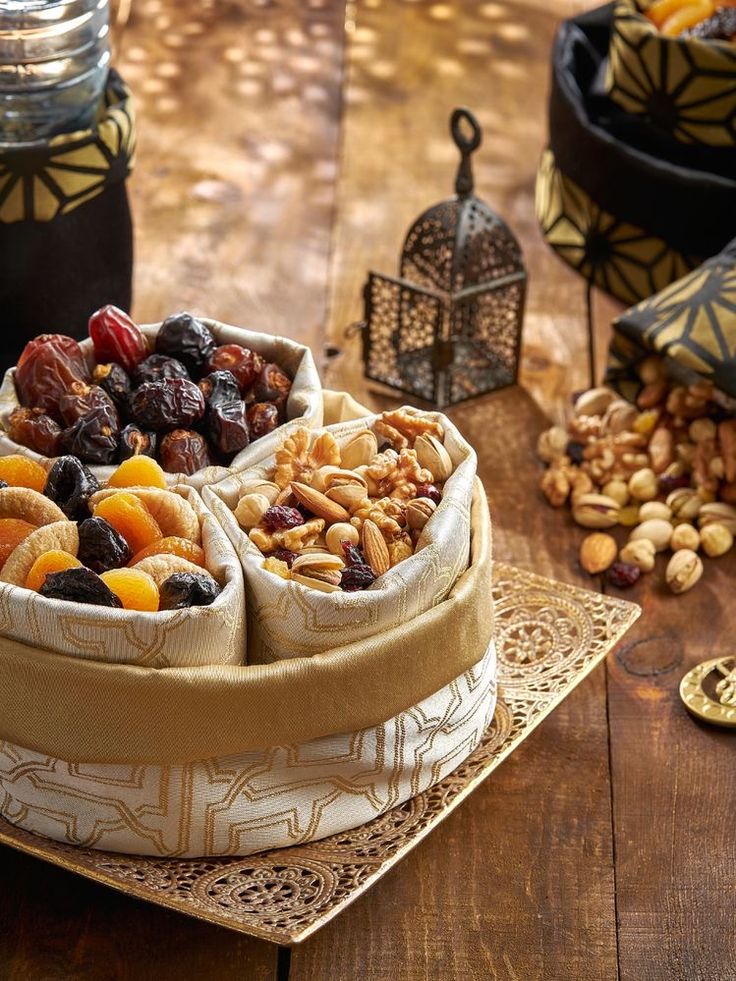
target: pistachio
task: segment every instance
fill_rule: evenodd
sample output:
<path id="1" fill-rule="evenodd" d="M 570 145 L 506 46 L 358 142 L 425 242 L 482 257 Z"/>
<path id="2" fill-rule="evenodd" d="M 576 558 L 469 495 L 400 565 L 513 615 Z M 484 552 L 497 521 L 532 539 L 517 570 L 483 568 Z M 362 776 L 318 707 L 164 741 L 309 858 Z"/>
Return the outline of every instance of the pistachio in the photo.
<path id="1" fill-rule="evenodd" d="M 264 513 L 272 505 L 267 497 L 261 493 L 250 493 L 240 498 L 234 512 L 236 518 L 241 527 L 248 530 L 258 525 Z"/>
<path id="2" fill-rule="evenodd" d="M 666 504 L 670 507 L 672 514 L 674 520 L 688 522 L 697 517 L 703 503 L 697 492 L 691 488 L 685 487 L 676 489 L 669 494 L 666 499 Z"/>
<path id="3" fill-rule="evenodd" d="M 359 541 L 359 532 L 353 525 L 345 522 L 338 522 L 329 527 L 325 535 L 325 543 L 328 550 L 333 554 L 338 556 L 342 556 L 342 542 L 347 541 L 352 545 L 358 545 Z"/>
<path id="4" fill-rule="evenodd" d="M 651 501 L 657 496 L 658 490 L 658 483 L 657 478 L 654 472 L 651 468 L 646 467 L 636 471 L 630 478 L 628 482 L 628 488 L 630 493 L 633 498 L 639 501 Z"/>
<path id="5" fill-rule="evenodd" d="M 688 549 L 696 552 L 700 545 L 701 537 L 697 529 L 692 525 L 688 523 L 681 523 L 674 528 L 670 543 L 670 548 L 674 551 L 678 551 L 682 549 Z"/>
<path id="6" fill-rule="evenodd" d="M 322 552 L 316 552 L 300 555 L 292 562 L 292 578 L 296 574 L 318 580 L 339 587 L 341 580 L 341 574 L 344 564 L 341 558 L 334 554 Z"/>
<path id="7" fill-rule="evenodd" d="M 586 536 L 581 543 L 579 555 L 581 567 L 588 573 L 592 575 L 601 573 L 608 569 L 616 559 L 617 547 L 615 539 L 610 535 L 600 532 L 595 532 Z"/>
<path id="8" fill-rule="evenodd" d="M 327 478 L 334 472 L 340 472 L 340 468 L 333 465 L 326 465 L 314 471 L 309 483 L 316 491 L 325 492 Z"/>
<path id="9" fill-rule="evenodd" d="M 358 506 L 368 496 L 368 492 L 364 486 L 357 484 L 348 484 L 331 487 L 327 492 L 326 496 L 332 501 L 349 511 Z"/>
<path id="10" fill-rule="evenodd" d="M 663 551 L 669 546 L 671 539 L 673 530 L 672 526 L 669 522 L 662 519 L 655 518 L 646 521 L 634 528 L 629 537 L 629 541 L 636 541 L 640 539 L 647 539 L 652 542 L 657 551 Z"/>
<path id="11" fill-rule="evenodd" d="M 417 437 L 414 444 L 414 451 L 421 467 L 428 469 L 436 482 L 443 482 L 449 478 L 453 471 L 453 465 L 449 454 L 442 443 L 434 436 L 429 433 L 425 433 Z"/>
<path id="12" fill-rule="evenodd" d="M 649 539 L 643 538 L 628 542 L 620 551 L 619 558 L 622 562 L 635 565 L 643 572 L 649 572 L 654 568 L 656 555 L 656 550 L 654 544 Z"/>
<path id="13" fill-rule="evenodd" d="M 602 489 L 602 494 L 611 498 L 623 507 L 628 503 L 630 496 L 627 484 L 624 480 L 615 479 L 607 482 Z"/>
<path id="14" fill-rule="evenodd" d="M 554 426 L 540 433 L 537 442 L 537 454 L 542 461 L 549 463 L 553 462 L 557 458 L 565 454 L 567 446 L 569 441 L 569 437 L 565 429 L 559 426 Z"/>
<path id="15" fill-rule="evenodd" d="M 610 403 L 603 418 L 602 428 L 605 433 L 616 434 L 630 431 L 634 421 L 637 418 L 638 412 L 635 406 L 621 399 L 618 399 Z"/>
<path id="16" fill-rule="evenodd" d="M 604 387 L 596 387 L 588 390 L 582 393 L 575 402 L 574 409 L 575 416 L 597 416 L 602 415 L 616 398 L 615 394 L 611 389 Z"/>
<path id="17" fill-rule="evenodd" d="M 369 464 L 378 451 L 378 443 L 375 434 L 370 431 L 365 431 L 352 438 L 341 450 L 342 467 L 351 471 L 360 466 Z"/>
<path id="18" fill-rule="evenodd" d="M 650 501 L 642 504 L 639 509 L 639 520 L 643 521 L 654 518 L 662 519 L 670 522 L 672 515 L 671 509 L 664 503 L 656 501 Z"/>
<path id="19" fill-rule="evenodd" d="M 417 498 L 412 500 L 407 504 L 406 511 L 406 520 L 409 527 L 415 530 L 421 530 L 425 525 L 436 509 L 436 504 L 431 500 L 427 498 Z"/>
<path id="20" fill-rule="evenodd" d="M 299 573 L 297 573 L 292 570 L 291 575 L 291 579 L 307 587 L 328 593 L 336 592 L 340 592 L 341 588 L 339 585 Z"/>
<path id="21" fill-rule="evenodd" d="M 700 536 L 703 549 L 709 557 L 719 557 L 729 551 L 733 545 L 734 539 L 733 534 L 726 525 L 719 522 L 712 522 L 701 528 Z"/>
<path id="22" fill-rule="evenodd" d="M 681 549 L 674 553 L 670 559 L 666 569 L 665 578 L 670 589 L 676 594 L 681 594 L 694 586 L 702 576 L 703 566 L 701 559 L 694 551 L 687 549 Z"/>
<path id="23" fill-rule="evenodd" d="M 736 507 L 724 502 L 710 502 L 702 504 L 698 515 L 699 523 L 701 530 L 709 524 L 717 522 L 724 525 L 732 534 L 736 534 Z"/>
<path id="24" fill-rule="evenodd" d="M 572 513 L 573 519 L 583 527 L 596 528 L 607 528 L 612 527 L 618 523 L 618 517 L 620 509 L 618 503 L 611 498 L 604 495 L 588 493 L 580 495 L 573 504 Z"/>

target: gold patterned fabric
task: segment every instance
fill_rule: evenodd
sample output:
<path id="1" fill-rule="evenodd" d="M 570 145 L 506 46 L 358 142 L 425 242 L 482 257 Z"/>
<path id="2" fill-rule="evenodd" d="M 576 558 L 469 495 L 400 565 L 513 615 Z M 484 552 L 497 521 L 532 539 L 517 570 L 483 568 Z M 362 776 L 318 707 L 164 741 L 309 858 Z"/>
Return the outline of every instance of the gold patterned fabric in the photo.
<path id="1" fill-rule="evenodd" d="M 675 38 L 663 36 L 654 24 L 641 14 L 634 0 L 619 0 L 615 7 L 606 78 L 606 88 L 611 100 L 627 112 L 651 122 L 683 143 L 698 143 L 718 147 L 736 145 L 736 45 L 725 41 Z"/>
<path id="2" fill-rule="evenodd" d="M 686 276 L 628 310 L 614 322 L 614 332 L 610 347 L 606 381 L 627 398 L 635 399 L 641 387 L 635 368 L 637 362 L 647 354 L 655 352 L 675 362 L 682 368 L 710 379 L 723 392 L 736 398 L 736 242 Z"/>
<path id="3" fill-rule="evenodd" d="M 111 70 L 96 128 L 55 136 L 40 149 L 14 149 L 0 152 L 0 222 L 7 223 L 22 221 L 46 222 L 70 212 L 101 194 L 106 188 L 124 180 L 133 168 L 135 151 L 135 120 L 131 94 L 116 72 Z"/>

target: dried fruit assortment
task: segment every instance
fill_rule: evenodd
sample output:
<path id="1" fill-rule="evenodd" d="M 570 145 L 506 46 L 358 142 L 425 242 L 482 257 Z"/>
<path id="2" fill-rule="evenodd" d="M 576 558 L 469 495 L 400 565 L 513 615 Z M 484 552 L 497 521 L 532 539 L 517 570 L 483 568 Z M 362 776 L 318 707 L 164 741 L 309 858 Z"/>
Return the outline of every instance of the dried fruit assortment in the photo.
<path id="1" fill-rule="evenodd" d="M 39 464 L 19 455 L 0 458 L 4 485 L 0 490 L 0 581 L 24 587 L 49 598 L 148 612 L 211 604 L 221 590 L 214 577 L 207 571 L 197 512 L 185 498 L 165 488 L 164 474 L 158 463 L 145 456 L 124 461 L 113 474 L 107 488 L 101 489 L 96 478 L 80 460 L 72 456 L 60 456 L 47 471 Z"/>
<path id="2" fill-rule="evenodd" d="M 278 365 L 266 363 L 258 353 L 237 344 L 219 345 L 207 325 L 186 312 L 165 319 L 156 337 L 154 352 L 143 333 L 123 311 L 107 305 L 90 317 L 89 331 L 97 364 L 90 370 L 78 342 L 58 333 L 41 335 L 27 344 L 15 370 L 15 387 L 21 407 L 11 414 L 6 426 L 10 439 L 46 457 L 71 454 L 87 464 L 110 465 L 141 455 L 156 458 L 167 472 L 191 474 L 213 463 L 227 464 L 251 442 L 273 431 L 285 421 L 291 379 Z"/>
<path id="3" fill-rule="evenodd" d="M 619 398 L 612 390 L 602 387 L 583 392 L 575 401 L 573 415 L 566 428 L 555 426 L 540 435 L 536 450 L 547 466 L 540 486 L 550 505 L 560 507 L 569 502 L 574 520 L 583 527 L 596 530 L 581 543 L 580 564 L 590 575 L 604 572 L 618 588 L 633 585 L 641 574 L 653 570 L 657 553 L 672 551 L 664 577 L 672 592 L 683 593 L 698 582 L 704 571 L 699 551 L 712 558 L 726 554 L 732 548 L 736 529 L 736 418 L 708 380 L 685 385 L 668 376 L 664 361 L 654 356 L 643 359 L 637 369 L 642 385 L 636 406 Z M 628 541 L 620 547 L 609 530 L 621 527 L 628 529 Z"/>
<path id="4" fill-rule="evenodd" d="M 672 0 L 655 0 L 644 10 L 647 17 L 666 37 L 700 37 L 704 39 L 734 41 L 736 37 L 736 9 L 730 0 Z"/>
<path id="5" fill-rule="evenodd" d="M 234 510 L 238 522 L 265 557 L 263 567 L 275 575 L 324 592 L 365 590 L 392 568 L 413 554 L 423 530 L 442 499 L 442 486 L 453 472 L 453 462 L 444 445 L 443 427 L 431 417 L 401 409 L 384 413 L 373 425 L 340 447 L 329 430 L 315 434 L 301 428 L 285 440 L 277 452 L 272 477 L 246 486 Z"/>

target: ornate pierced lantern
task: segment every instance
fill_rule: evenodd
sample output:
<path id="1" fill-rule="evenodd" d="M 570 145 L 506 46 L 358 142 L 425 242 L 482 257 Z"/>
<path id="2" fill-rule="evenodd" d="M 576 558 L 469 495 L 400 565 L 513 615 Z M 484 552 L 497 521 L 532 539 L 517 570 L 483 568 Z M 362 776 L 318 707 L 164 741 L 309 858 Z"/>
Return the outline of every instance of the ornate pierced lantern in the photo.
<path id="1" fill-rule="evenodd" d="M 455 196 L 428 209 L 414 222 L 405 239 L 398 278 L 371 272 L 364 288 L 363 352 L 367 377 L 441 408 L 510 384 L 516 381 L 526 286 L 526 273 L 518 241 L 500 217 L 475 195 L 470 156 L 480 146 L 482 135 L 478 122 L 469 110 L 458 108 L 451 114 L 450 129 L 461 156 L 455 183 Z"/>

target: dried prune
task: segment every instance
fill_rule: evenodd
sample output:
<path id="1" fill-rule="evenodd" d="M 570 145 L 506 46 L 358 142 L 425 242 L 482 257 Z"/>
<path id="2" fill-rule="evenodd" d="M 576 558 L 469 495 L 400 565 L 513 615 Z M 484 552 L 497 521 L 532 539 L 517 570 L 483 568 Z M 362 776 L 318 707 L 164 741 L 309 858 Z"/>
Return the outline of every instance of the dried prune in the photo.
<path id="1" fill-rule="evenodd" d="M 207 442 L 200 433 L 182 429 L 177 429 L 163 436 L 160 445 L 159 460 L 164 470 L 171 473 L 181 473 L 190 475 L 212 463 Z"/>
<path id="2" fill-rule="evenodd" d="M 204 606 L 212 604 L 222 590 L 212 577 L 206 574 L 182 573 L 176 573 L 164 580 L 160 587 L 159 606 L 160 610 L 180 609 L 195 606 Z"/>
<path id="3" fill-rule="evenodd" d="M 155 457 L 157 438 L 156 434 L 152 432 L 144 432 L 134 424 L 128 424 L 121 432 L 119 436 L 119 460 L 123 461 L 137 455 L 145 455 L 151 457 Z"/>
<path id="4" fill-rule="evenodd" d="M 216 341 L 210 330 L 203 322 L 186 312 L 182 312 L 166 319 L 162 324 L 156 339 L 156 351 L 161 354 L 173 356 L 180 360 L 194 376 L 199 377 L 203 371 L 216 346 Z"/>
<path id="5" fill-rule="evenodd" d="M 62 430 L 58 423 L 41 409 L 18 408 L 10 416 L 7 424 L 8 434 L 12 440 L 46 457 L 54 457 L 58 454 Z"/>
<path id="6" fill-rule="evenodd" d="M 127 412 L 129 398 L 132 390 L 130 377 L 122 366 L 113 362 L 106 364 L 100 364 L 95 367 L 93 373 L 93 381 L 102 388 L 120 410 Z"/>
<path id="7" fill-rule="evenodd" d="M 130 413 L 136 423 L 145 430 L 162 431 L 178 428 L 188 428 L 203 417 L 205 406 L 204 398 L 200 390 L 193 382 L 183 379 L 168 379 L 161 381 L 144 383 L 134 393 L 130 402 Z"/>
<path id="8" fill-rule="evenodd" d="M 420 483 L 416 485 L 416 497 L 422 497 L 430 499 L 437 505 L 442 501 L 442 493 L 436 485 L 429 483 Z"/>
<path id="9" fill-rule="evenodd" d="M 607 577 L 610 583 L 619 588 L 627 588 L 635 584 L 640 577 L 641 571 L 639 567 L 632 563 L 617 561 L 607 570 Z"/>
<path id="10" fill-rule="evenodd" d="M 209 359 L 207 367 L 210 372 L 222 370 L 229 371 L 235 376 L 243 396 L 256 380 L 264 365 L 264 359 L 254 351 L 237 344 L 227 344 L 218 347 L 213 351 Z"/>
<path id="11" fill-rule="evenodd" d="M 79 567 L 48 574 L 39 591 L 40 595 L 50 598 L 116 608 L 122 608 L 122 604 L 119 599 L 96 573 L 86 567 Z"/>
<path id="12" fill-rule="evenodd" d="M 15 372 L 14 379 L 19 401 L 26 407 L 38 407 L 60 421 L 58 406 L 60 397 L 68 390 L 72 382 L 88 381 L 89 373 L 79 344 L 72 338 L 56 334 L 44 334 L 27 343 L 20 357 Z"/>
<path id="13" fill-rule="evenodd" d="M 83 564 L 97 573 L 103 572 L 127 565 L 131 557 L 131 551 L 124 537 L 109 524 L 103 517 L 89 517 L 79 523 L 79 543 L 78 558 Z"/>
<path id="14" fill-rule="evenodd" d="M 252 441 L 260 438 L 268 434 L 277 428 L 279 424 L 279 412 L 277 406 L 269 402 L 259 402 L 249 406 L 247 413 L 247 420 Z"/>
<path id="15" fill-rule="evenodd" d="M 74 425 L 64 430 L 61 437 L 60 448 L 64 454 L 68 454 L 78 457 L 86 462 L 96 464 L 108 464 L 115 461 L 118 451 L 118 441 L 117 428 L 112 425 L 108 410 L 104 408 L 98 408 L 79 418 Z"/>
<path id="16" fill-rule="evenodd" d="M 256 402 L 273 402 L 279 409 L 282 414 L 292 386 L 292 381 L 278 365 L 272 363 L 268 363 L 263 366 L 253 387 L 253 393 Z"/>
<path id="17" fill-rule="evenodd" d="M 117 432 L 120 427 L 119 416 L 113 401 L 104 389 L 96 385 L 90 386 L 83 382 L 72 382 L 69 391 L 62 395 L 59 400 L 59 410 L 66 427 L 72 426 L 80 419 L 88 415 L 94 410 L 98 410 L 106 415 L 108 423 L 113 431 Z"/>
<path id="18" fill-rule="evenodd" d="M 354 564 L 342 570 L 340 586 L 345 591 L 351 592 L 368 588 L 375 581 L 376 577 L 370 565 L 364 563 L 362 564 Z"/>
<path id="19" fill-rule="evenodd" d="M 246 415 L 246 404 L 241 400 L 215 405 L 209 410 L 207 428 L 212 445 L 221 454 L 229 457 L 244 449 L 249 443 L 249 431 Z"/>
<path id="20" fill-rule="evenodd" d="M 148 342 L 140 330 L 126 313 L 113 305 L 107 305 L 94 313 L 89 319 L 89 335 L 92 340 L 97 362 L 102 363 L 112 361 L 118 363 L 128 372 L 132 372 L 137 364 L 146 357 L 149 352 Z"/>
<path id="21" fill-rule="evenodd" d="M 295 508 L 279 505 L 273 505 L 266 510 L 262 516 L 261 523 L 268 531 L 277 531 L 284 530 L 301 525 L 305 523 L 305 519 L 301 512 Z"/>
<path id="22" fill-rule="evenodd" d="M 100 487 L 96 478 L 80 460 L 73 456 L 62 456 L 55 461 L 49 472 L 44 494 L 61 508 L 70 520 L 82 520 L 89 515 L 88 503 L 90 498 Z"/>
<path id="23" fill-rule="evenodd" d="M 214 406 L 240 400 L 240 390 L 235 376 L 229 371 L 220 370 L 212 372 L 201 379 L 198 385 L 204 397 L 208 411 Z"/>
<path id="24" fill-rule="evenodd" d="M 165 379 L 182 378 L 190 380 L 189 372 L 183 363 L 175 358 L 160 354 L 152 354 L 138 365 L 134 375 L 134 380 L 137 386 L 152 381 L 160 381 Z"/>

